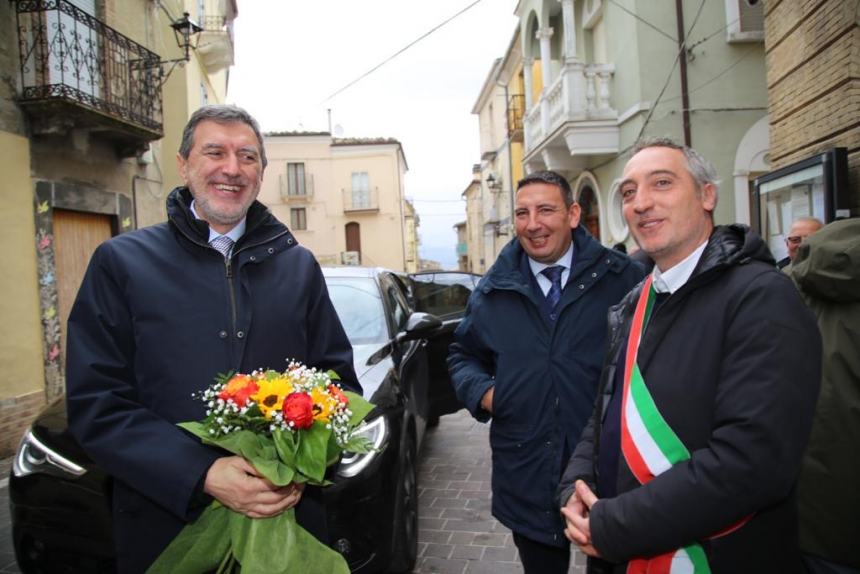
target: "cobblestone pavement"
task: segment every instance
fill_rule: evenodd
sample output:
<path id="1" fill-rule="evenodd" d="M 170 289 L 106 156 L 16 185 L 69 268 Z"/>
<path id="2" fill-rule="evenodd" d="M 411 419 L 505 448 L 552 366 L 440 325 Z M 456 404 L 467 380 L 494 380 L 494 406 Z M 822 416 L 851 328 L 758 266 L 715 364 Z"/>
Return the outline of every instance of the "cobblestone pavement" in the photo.
<path id="1" fill-rule="evenodd" d="M 502 574 L 523 572 L 510 531 L 491 516 L 490 507 L 491 460 L 488 435 L 489 425 L 478 423 L 464 410 L 442 418 L 438 427 L 428 432 L 422 450 L 419 472 L 419 555 L 415 573 L 470 574 Z M 575 551 L 569 574 L 585 574 L 585 556 Z"/>

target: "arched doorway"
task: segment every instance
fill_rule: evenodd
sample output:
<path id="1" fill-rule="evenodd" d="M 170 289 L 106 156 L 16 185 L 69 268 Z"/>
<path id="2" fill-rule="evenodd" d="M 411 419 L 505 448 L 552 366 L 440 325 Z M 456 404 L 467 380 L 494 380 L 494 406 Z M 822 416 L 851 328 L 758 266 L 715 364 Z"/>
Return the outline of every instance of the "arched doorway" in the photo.
<path id="1" fill-rule="evenodd" d="M 600 229 L 600 219 L 599 206 L 595 191 L 590 185 L 585 185 L 580 189 L 578 202 L 581 208 L 581 222 L 593 237 L 599 241 L 601 240 Z"/>
<path id="2" fill-rule="evenodd" d="M 345 225 L 346 249 L 347 252 L 352 252 L 357 253 L 357 257 L 358 259 L 357 264 L 361 264 L 361 251 L 360 228 L 360 224 L 357 222 L 350 222 Z"/>

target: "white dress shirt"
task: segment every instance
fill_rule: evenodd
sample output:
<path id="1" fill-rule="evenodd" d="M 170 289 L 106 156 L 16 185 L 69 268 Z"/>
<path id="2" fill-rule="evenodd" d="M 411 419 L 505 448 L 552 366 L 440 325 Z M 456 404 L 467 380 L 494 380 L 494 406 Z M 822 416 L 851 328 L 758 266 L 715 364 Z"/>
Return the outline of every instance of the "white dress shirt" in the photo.
<path id="1" fill-rule="evenodd" d="M 687 282 L 692 274 L 707 244 L 707 240 L 683 260 L 675 265 L 665 272 L 661 272 L 659 268 L 655 264 L 652 274 L 653 279 L 652 284 L 656 293 L 668 293 L 673 294 Z"/>
<path id="2" fill-rule="evenodd" d="M 556 262 L 547 264 L 539 262 L 529 257 L 529 266 L 537 281 L 545 297 L 553 284 L 542 272 L 543 269 L 556 265 L 563 266 L 563 271 L 561 277 L 561 284 L 563 289 L 568 279 L 572 265 L 574 248 L 572 241 L 568 249 Z"/>

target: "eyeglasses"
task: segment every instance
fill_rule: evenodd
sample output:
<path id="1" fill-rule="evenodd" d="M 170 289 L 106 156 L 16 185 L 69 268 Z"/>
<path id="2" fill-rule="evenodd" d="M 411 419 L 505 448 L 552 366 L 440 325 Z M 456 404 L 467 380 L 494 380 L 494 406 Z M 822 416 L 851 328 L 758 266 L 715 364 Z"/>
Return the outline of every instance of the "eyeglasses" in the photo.
<path id="1" fill-rule="evenodd" d="M 786 237 L 785 241 L 793 245 L 797 245 L 801 243 L 805 237 L 799 236 L 788 236 L 790 237 Z"/>

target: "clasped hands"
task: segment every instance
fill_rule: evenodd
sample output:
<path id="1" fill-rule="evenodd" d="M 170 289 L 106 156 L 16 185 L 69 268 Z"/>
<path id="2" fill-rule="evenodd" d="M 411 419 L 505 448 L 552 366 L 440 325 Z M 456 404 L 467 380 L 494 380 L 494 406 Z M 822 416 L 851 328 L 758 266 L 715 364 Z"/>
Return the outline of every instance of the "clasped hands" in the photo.
<path id="1" fill-rule="evenodd" d="M 583 480 L 577 480 L 575 484 L 575 490 L 561 510 L 566 523 L 564 534 L 572 543 L 576 544 L 583 553 L 591 557 L 600 558 L 599 552 L 593 545 L 590 528 L 590 510 L 598 498 Z"/>
<path id="2" fill-rule="evenodd" d="M 266 518 L 275 516 L 293 507 L 299 502 L 305 485 L 294 483 L 281 487 L 275 485 L 263 476 L 244 458 L 236 456 L 218 458 L 208 470 L 204 485 L 204 491 L 230 509 L 252 518 Z"/>

